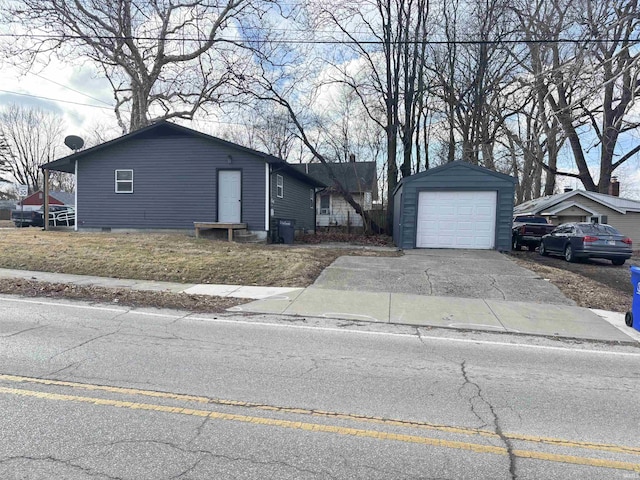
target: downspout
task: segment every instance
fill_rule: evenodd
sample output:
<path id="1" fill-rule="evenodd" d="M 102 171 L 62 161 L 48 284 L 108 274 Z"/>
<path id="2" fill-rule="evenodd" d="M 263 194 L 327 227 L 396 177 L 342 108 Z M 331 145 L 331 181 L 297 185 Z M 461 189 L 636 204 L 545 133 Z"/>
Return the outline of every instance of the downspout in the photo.
<path id="1" fill-rule="evenodd" d="M 43 194 L 44 192 L 44 199 L 43 220 L 43 230 L 48 230 L 49 224 L 49 169 L 43 169 L 44 185 Z"/>
<path id="2" fill-rule="evenodd" d="M 271 168 L 269 163 L 265 162 L 266 179 L 265 180 L 265 229 L 267 233 L 267 237 L 270 233 L 271 229 L 270 218 L 271 220 L 271 186 L 270 188 L 271 180 Z"/>
<path id="3" fill-rule="evenodd" d="M 74 202 L 75 214 L 74 231 L 78 231 L 78 222 L 79 224 L 78 217 L 78 162 L 79 161 L 75 160 L 74 165 Z"/>

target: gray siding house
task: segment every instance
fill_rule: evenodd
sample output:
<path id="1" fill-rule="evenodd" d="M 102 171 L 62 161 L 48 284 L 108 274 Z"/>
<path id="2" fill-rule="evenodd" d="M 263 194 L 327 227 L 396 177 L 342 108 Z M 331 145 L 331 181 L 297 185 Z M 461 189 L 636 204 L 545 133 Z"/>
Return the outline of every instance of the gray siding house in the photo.
<path id="1" fill-rule="evenodd" d="M 264 239 L 279 215 L 296 221 L 296 229 L 315 230 L 314 208 L 310 207 L 311 192 L 325 185 L 292 168 L 283 160 L 191 129 L 167 122 L 160 122 L 116 139 L 43 165 L 42 169 L 74 173 L 76 184 L 76 230 L 152 229 L 193 230 L 194 222 L 246 223 L 248 230 Z"/>
<path id="2" fill-rule="evenodd" d="M 494 249 L 508 252 L 511 248 L 511 230 L 513 211 L 515 181 L 512 177 L 460 161 L 456 161 L 402 179 L 394 192 L 392 204 L 394 209 L 393 240 L 400 249 L 429 248 Z"/>

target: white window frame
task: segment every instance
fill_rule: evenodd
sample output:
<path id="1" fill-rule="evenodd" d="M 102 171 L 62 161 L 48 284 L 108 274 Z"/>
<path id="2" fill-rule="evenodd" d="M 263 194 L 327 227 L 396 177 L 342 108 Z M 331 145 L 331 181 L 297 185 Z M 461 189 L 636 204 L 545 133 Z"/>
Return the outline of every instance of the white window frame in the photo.
<path id="1" fill-rule="evenodd" d="M 277 174 L 276 177 L 276 194 L 278 198 L 283 198 L 284 196 L 284 179 L 282 175 Z"/>
<path id="2" fill-rule="evenodd" d="M 133 169 L 116 169 L 114 174 L 115 182 L 115 193 L 120 194 L 124 193 L 125 194 L 132 194 L 134 190 L 134 180 Z M 131 180 L 126 180 L 118 179 L 118 172 L 131 172 Z M 119 186 L 123 184 L 130 184 L 130 190 L 119 190 Z"/>
<path id="3" fill-rule="evenodd" d="M 319 214 L 322 215 L 330 215 L 331 213 L 331 196 L 330 194 L 320 195 L 319 210 Z M 327 197 L 329 202 L 328 201 L 329 206 L 327 208 L 323 208 L 322 205 L 322 199 L 323 197 Z"/>
<path id="4" fill-rule="evenodd" d="M 315 205 L 315 193 L 314 189 L 310 189 L 310 208 L 313 209 L 314 209 Z"/>

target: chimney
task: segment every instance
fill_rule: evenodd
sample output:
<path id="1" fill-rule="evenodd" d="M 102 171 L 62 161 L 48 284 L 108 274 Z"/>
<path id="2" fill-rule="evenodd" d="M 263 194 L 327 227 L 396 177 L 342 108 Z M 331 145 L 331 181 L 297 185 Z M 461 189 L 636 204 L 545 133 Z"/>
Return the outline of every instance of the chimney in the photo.
<path id="1" fill-rule="evenodd" d="M 349 162 L 354 162 L 356 161 L 356 157 L 355 154 L 351 153 L 349 155 Z"/>
<path id="2" fill-rule="evenodd" d="M 620 183 L 617 178 L 617 177 L 613 176 L 615 177 L 611 177 L 611 181 L 609 185 L 608 190 L 609 195 L 619 197 L 620 193 Z"/>
<path id="3" fill-rule="evenodd" d="M 573 188 L 569 187 L 564 187 L 564 193 L 567 193 L 573 191 Z"/>

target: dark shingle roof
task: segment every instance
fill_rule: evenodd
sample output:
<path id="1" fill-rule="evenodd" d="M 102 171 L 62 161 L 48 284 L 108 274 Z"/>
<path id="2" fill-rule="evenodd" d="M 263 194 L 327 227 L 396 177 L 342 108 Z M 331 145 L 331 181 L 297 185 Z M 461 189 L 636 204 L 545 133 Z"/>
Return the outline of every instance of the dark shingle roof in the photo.
<path id="1" fill-rule="evenodd" d="M 349 162 L 339 163 L 334 162 L 327 164 L 332 170 L 335 176 L 342 185 L 351 193 L 372 192 L 374 199 L 377 199 L 377 173 L 376 162 Z M 308 163 L 306 164 L 292 164 L 291 166 L 325 184 L 331 188 L 334 183 L 330 177 L 326 166 L 321 163 Z"/>
<path id="2" fill-rule="evenodd" d="M 219 144 L 254 155 L 261 160 L 282 170 L 296 178 L 314 187 L 325 187 L 325 184 L 299 170 L 292 168 L 290 164 L 277 157 L 230 142 L 204 133 L 166 121 L 161 121 L 114 139 L 42 165 L 40 168 L 70 173 L 75 173 L 75 161 L 90 157 L 94 152 L 104 150 L 136 138 L 147 138 L 168 137 L 176 135 L 183 135 L 203 138 L 213 143 Z"/>

